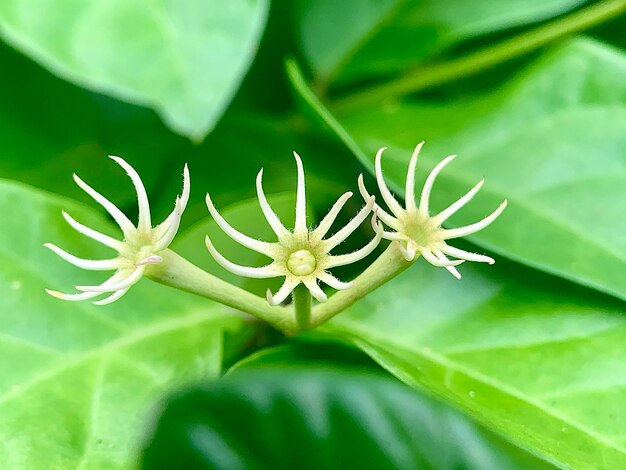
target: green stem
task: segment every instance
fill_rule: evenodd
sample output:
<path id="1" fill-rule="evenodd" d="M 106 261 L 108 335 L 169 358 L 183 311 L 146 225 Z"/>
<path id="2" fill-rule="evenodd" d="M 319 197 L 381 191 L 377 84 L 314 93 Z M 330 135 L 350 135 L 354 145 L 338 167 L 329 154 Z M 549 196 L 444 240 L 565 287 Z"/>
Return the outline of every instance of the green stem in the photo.
<path id="1" fill-rule="evenodd" d="M 293 290 L 293 303 L 295 311 L 295 320 L 300 330 L 308 329 L 310 325 L 311 319 L 312 301 L 310 292 L 305 285 L 301 283 Z"/>
<path id="2" fill-rule="evenodd" d="M 402 255 L 397 243 L 393 242 L 388 247 L 366 270 L 354 280 L 354 284 L 351 288 L 339 291 L 330 297 L 328 301 L 313 308 L 310 328 L 321 325 L 365 296 L 375 289 L 387 282 L 412 265 L 415 260 L 410 262 L 406 261 Z"/>
<path id="3" fill-rule="evenodd" d="M 147 271 L 147 276 L 154 281 L 213 300 L 257 317 L 269 323 L 286 334 L 291 335 L 297 333 L 298 329 L 290 309 L 278 306 L 270 306 L 266 300 L 220 279 L 204 271 L 171 250 L 166 250 L 158 254 L 163 258 L 162 262 L 151 266 Z"/>
<path id="4" fill-rule="evenodd" d="M 559 38 L 583 30 L 624 13 L 626 9 L 626 0 L 605 0 L 592 5 L 504 41 L 450 61 L 414 70 L 403 77 L 364 90 L 335 101 L 333 109 L 344 111 L 348 109 L 376 103 L 388 98 L 401 96 L 419 91 L 477 73 L 503 62 L 530 52 Z"/>

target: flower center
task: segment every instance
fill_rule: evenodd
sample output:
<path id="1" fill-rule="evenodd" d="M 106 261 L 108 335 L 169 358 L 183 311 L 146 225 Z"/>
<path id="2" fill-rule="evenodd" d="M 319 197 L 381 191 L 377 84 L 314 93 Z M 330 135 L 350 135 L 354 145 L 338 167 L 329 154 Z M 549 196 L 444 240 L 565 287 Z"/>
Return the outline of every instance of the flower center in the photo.
<path id="1" fill-rule="evenodd" d="M 287 263 L 287 267 L 291 273 L 297 276 L 305 276 L 314 272 L 316 268 L 317 264 L 316 258 L 309 250 L 301 249 L 290 254 Z"/>
<path id="2" fill-rule="evenodd" d="M 424 248 L 438 241 L 440 237 L 438 235 L 439 227 L 435 226 L 428 217 L 421 217 L 413 214 L 408 220 L 405 220 L 403 229 L 406 235 L 410 237 L 418 246 Z"/>

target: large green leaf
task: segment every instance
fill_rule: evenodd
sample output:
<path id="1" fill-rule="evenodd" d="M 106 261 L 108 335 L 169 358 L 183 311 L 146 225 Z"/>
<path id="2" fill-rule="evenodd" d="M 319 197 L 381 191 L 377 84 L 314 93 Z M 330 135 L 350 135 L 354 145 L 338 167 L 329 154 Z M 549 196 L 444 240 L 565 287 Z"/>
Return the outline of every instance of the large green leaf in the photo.
<path id="1" fill-rule="evenodd" d="M 323 328 L 326 333 L 354 344 L 365 351 L 392 373 L 410 385 L 427 390 L 463 410 L 490 429 L 501 434 L 514 443 L 562 467 L 582 469 L 614 469 L 626 467 L 626 390 L 623 379 L 626 373 L 626 308 L 624 303 L 546 275 L 508 265 L 499 268 L 482 266 L 466 267 L 463 282 L 457 281 L 444 270 L 420 261 L 413 267 L 349 309 Z"/>
<path id="2" fill-rule="evenodd" d="M 234 0 L 227 2 L 215 0 L 124 1 L 41 0 L 26 2 L 19 0 L 4 0 L 0 5 L 0 34 L 10 43 L 59 75 L 83 86 L 156 109 L 170 127 L 180 133 L 196 139 L 202 138 L 213 126 L 230 100 L 251 60 L 264 25 L 268 7 L 268 0 Z"/>
<path id="3" fill-rule="evenodd" d="M 139 434 L 156 399 L 163 391 L 186 382 L 216 376 L 220 373 L 223 331 L 239 329 L 240 322 L 226 308 L 143 280 L 124 297 L 108 307 L 97 307 L 88 303 L 71 303 L 52 298 L 44 292 L 44 288 L 70 289 L 70 284 L 89 282 L 102 277 L 102 273 L 93 276 L 69 265 L 44 248 L 43 242 L 52 241 L 82 256 L 111 256 L 67 226 L 59 213 L 62 207 L 87 225 L 110 231 L 103 219 L 80 205 L 16 184 L 2 181 L 0 185 L 0 211 L 3 215 L 0 233 L 0 390 L 0 451 L 3 469 L 127 468 L 133 463 Z"/>
<path id="4" fill-rule="evenodd" d="M 441 53 L 464 40 L 489 33 L 550 18 L 582 4 L 586 0 L 560 0 L 547 2 L 540 0 L 511 0 L 494 2 L 490 0 L 463 2 L 452 0 L 392 0 L 364 1 L 302 0 L 299 15 L 301 46 L 318 79 L 324 82 L 336 79 L 343 81 L 401 71 L 409 66 Z"/>
<path id="5" fill-rule="evenodd" d="M 370 371 L 356 371 L 345 367 L 331 370 L 318 366 L 271 367 L 267 364 L 260 368 L 247 367 L 218 382 L 197 387 L 177 395 L 168 405 L 160 419 L 155 433 L 144 457 L 143 468 L 230 469 L 234 468 L 311 469 L 443 469 L 472 468 L 486 469 L 543 468 L 542 464 L 522 455 L 508 455 L 503 445 L 495 444 L 492 437 L 441 404 L 425 399 L 397 381 Z"/>
<path id="6" fill-rule="evenodd" d="M 107 195 L 117 203 L 126 204 L 134 199 L 125 173 L 106 157 L 110 154 L 121 155 L 135 165 L 143 159 L 151 163 L 139 167 L 145 184 L 151 189 L 162 175 L 164 162 L 184 140 L 169 132 L 152 111 L 132 106 L 113 99 L 95 95 L 59 79 L 0 43 L 0 61 L 2 72 L 0 76 L 0 140 L 2 147 L 0 158 L 0 177 L 17 180 L 71 197 L 83 197 L 84 193 L 71 180 L 72 171 L 88 178 L 96 175 L 107 182 Z M 180 178 L 177 177 L 177 191 L 180 186 Z M 170 210 L 172 202 L 168 201 L 166 208 Z"/>
<path id="7" fill-rule="evenodd" d="M 424 104 L 412 102 L 352 111 L 338 116 L 339 124 L 323 109 L 323 115 L 368 168 L 379 146 L 391 146 L 383 163 L 387 178 L 400 194 L 412 148 L 422 139 L 426 140 L 420 167 L 423 175 L 447 154 L 458 153 L 460 157 L 441 173 L 433 193 L 433 210 L 440 210 L 464 193 L 484 175 L 487 181 L 480 195 L 450 220 L 453 225 L 462 225 L 484 217 L 504 198 L 509 199 L 509 206 L 499 221 L 491 227 L 470 237 L 476 243 L 519 261 L 626 299 L 626 218 L 626 138 L 623 125 L 626 121 L 626 58 L 622 53 L 592 41 L 580 39 L 555 49 L 511 83 L 488 95 L 452 103 Z M 308 99 L 319 111 L 320 105 Z"/>

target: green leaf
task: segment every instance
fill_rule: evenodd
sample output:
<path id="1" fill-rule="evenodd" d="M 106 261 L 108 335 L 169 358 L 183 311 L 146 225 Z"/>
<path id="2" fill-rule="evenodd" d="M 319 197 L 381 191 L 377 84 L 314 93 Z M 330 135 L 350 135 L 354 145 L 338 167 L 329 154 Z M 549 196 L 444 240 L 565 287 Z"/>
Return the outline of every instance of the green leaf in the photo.
<path id="1" fill-rule="evenodd" d="M 468 238 L 484 247 L 537 268 L 626 299 L 626 218 L 626 135 L 623 124 L 626 120 L 626 57 L 620 52 L 589 40 L 570 42 L 552 51 L 510 83 L 488 95 L 452 103 L 426 104 L 411 102 L 346 112 L 334 118 L 316 102 L 300 81 L 295 84 L 308 96 L 308 103 L 317 110 L 365 165 L 371 168 L 374 152 L 381 146 L 391 146 L 383 162 L 387 177 L 400 195 L 411 150 L 422 139 L 426 140 L 420 167 L 422 176 L 447 154 L 458 153 L 460 157 L 442 172 L 433 191 L 433 211 L 441 210 L 464 193 L 484 175 L 486 183 L 480 195 L 449 221 L 454 225 L 464 225 L 484 217 L 507 197 L 510 205 L 496 224 Z"/>
<path id="2" fill-rule="evenodd" d="M 42 0 L 26 3 L 20 0 L 6 0 L 0 3 L 0 32 L 8 42 L 60 76 L 84 87 L 111 95 L 124 100 L 153 107 L 172 129 L 195 139 L 201 139 L 209 132 L 229 102 L 253 57 L 266 18 L 268 7 L 268 0 L 234 0 L 226 3 L 215 0 L 185 0 L 165 2 L 137 1 L 132 2 L 103 0 L 92 2 L 57 0 Z"/>
<path id="3" fill-rule="evenodd" d="M 323 329 L 328 335 L 355 344 L 402 381 L 431 393 L 461 409 L 487 427 L 519 446 L 564 468 L 591 469 L 613 469 L 626 467 L 626 413 L 623 405 L 626 395 L 622 379 L 626 373 L 626 309 L 624 303 L 545 275 L 508 265 L 499 268 L 476 265 L 466 268 L 461 283 L 444 270 L 419 260 L 416 265 L 340 315 Z"/>
<path id="4" fill-rule="evenodd" d="M 400 72 L 409 66 L 441 54 L 464 40 L 494 32 L 547 19 L 561 14 L 582 4 L 586 0 L 562 0 L 547 2 L 539 0 L 512 0 L 495 2 L 488 0 L 461 2 L 450 0 L 405 1 L 401 0 L 364 1 L 302 0 L 299 15 L 300 39 L 303 52 L 314 71 L 317 79 L 325 83 L 332 81 L 352 81 L 361 78 Z"/>
<path id="5" fill-rule="evenodd" d="M 371 372 L 355 371 L 345 367 L 341 370 L 326 370 L 322 367 L 264 368 L 241 370 L 218 382 L 197 387 L 179 394 L 170 401 L 159 421 L 158 426 L 144 457 L 143 468 L 268 468 L 339 469 L 352 468 L 443 469 L 466 468 L 494 469 L 509 468 L 543 468 L 542 464 L 529 459 L 516 459 L 507 455 L 501 445 L 493 445 L 493 437 L 479 430 L 471 423 L 438 403 L 423 398 L 395 380 Z"/>
<path id="6" fill-rule="evenodd" d="M 87 302 L 75 303 L 55 299 L 43 292 L 45 287 L 70 291 L 70 284 L 82 284 L 102 278 L 103 274 L 88 273 L 68 264 L 41 246 L 46 241 L 54 242 L 80 256 L 95 258 L 112 254 L 71 229 L 63 221 L 60 212 L 63 208 L 87 225 L 114 234 L 103 219 L 81 205 L 14 183 L 0 181 L 0 212 L 4 215 L 0 238 L 0 354 L 3 358 L 0 368 L 0 452 L 3 469 L 86 468 L 129 468 L 135 459 L 140 432 L 156 400 L 163 391 L 184 383 L 218 375 L 221 367 L 223 332 L 239 330 L 241 323 L 226 308 L 143 280 L 124 297 L 110 306 L 97 307 Z"/>
<path id="7" fill-rule="evenodd" d="M 136 202 L 128 178 L 121 169 L 106 157 L 110 154 L 120 155 L 141 170 L 142 179 L 148 188 L 154 187 L 161 176 L 163 163 L 184 140 L 169 132 L 152 111 L 125 104 L 109 98 L 95 95 L 59 79 L 4 45 L 0 45 L 0 62 L 2 69 L 0 76 L 0 138 L 3 148 L 0 160 L 0 177 L 17 180 L 51 191 L 76 198 L 84 198 L 84 193 L 72 181 L 71 176 L 74 171 L 88 179 L 92 174 L 107 182 L 107 196 L 120 205 Z M 176 171 L 177 181 L 175 191 L 180 191 L 180 164 Z M 149 165 L 137 165 L 141 160 L 149 161 Z M 167 209 L 171 210 L 172 201 L 167 201 Z"/>

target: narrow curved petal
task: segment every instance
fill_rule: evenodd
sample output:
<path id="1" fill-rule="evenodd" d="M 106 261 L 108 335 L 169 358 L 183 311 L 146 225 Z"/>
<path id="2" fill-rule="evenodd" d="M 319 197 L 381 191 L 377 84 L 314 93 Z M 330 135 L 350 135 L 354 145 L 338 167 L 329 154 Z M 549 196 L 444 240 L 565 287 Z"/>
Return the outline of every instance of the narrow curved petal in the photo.
<path id="1" fill-rule="evenodd" d="M 123 276 L 120 280 L 112 278 L 97 286 L 76 286 L 76 289 L 85 292 L 112 292 L 130 287 L 139 281 L 143 275 L 145 270 L 145 266 L 139 266 L 128 275 Z M 119 273 L 117 274 L 121 275 L 123 274 Z"/>
<path id="2" fill-rule="evenodd" d="M 283 239 L 284 237 L 289 235 L 289 231 L 284 227 L 280 220 L 271 208 L 267 200 L 262 187 L 262 181 L 263 169 L 261 169 L 257 175 L 256 184 L 257 194 L 261 208 L 265 217 L 272 229 L 278 237 L 279 239 Z"/>
<path id="3" fill-rule="evenodd" d="M 382 154 L 388 147 L 383 147 L 378 150 L 375 159 L 375 167 L 376 177 L 380 192 L 385 202 L 393 214 L 398 218 L 404 211 L 404 210 L 393 196 L 387 186 L 384 180 L 381 163 Z"/>
<path id="4" fill-rule="evenodd" d="M 75 173 L 73 177 L 77 185 L 82 189 L 104 208 L 116 222 L 126 237 L 135 231 L 135 227 L 125 214 L 111 202 L 106 198 L 92 188 L 79 177 Z"/>
<path id="5" fill-rule="evenodd" d="M 211 215 L 215 221 L 224 232 L 234 240 L 240 244 L 259 253 L 263 254 L 270 257 L 275 253 L 274 244 L 256 240 L 240 232 L 230 225 L 219 213 L 215 207 L 208 193 L 206 194 L 206 204 Z"/>
<path id="6" fill-rule="evenodd" d="M 100 306 L 109 304 L 114 302 L 120 298 L 124 295 L 129 291 L 130 287 L 127 288 L 118 290 L 111 295 L 103 299 L 96 301 L 92 302 L 93 304 L 98 305 Z"/>
<path id="7" fill-rule="evenodd" d="M 414 260 L 416 255 L 417 250 L 414 244 L 412 243 L 407 243 L 406 246 L 402 243 L 399 243 L 399 247 L 402 254 L 405 260 L 410 262 Z"/>
<path id="8" fill-rule="evenodd" d="M 190 183 L 188 166 L 185 164 L 183 172 L 183 189 L 181 194 L 182 195 L 176 198 L 173 210 L 163 222 L 153 229 L 154 239 L 157 240 L 155 251 L 158 251 L 167 247 L 171 242 L 175 236 L 179 228 L 182 216 L 188 202 L 190 191 Z"/>
<path id="9" fill-rule="evenodd" d="M 44 246 L 52 251 L 69 263 L 80 268 L 88 270 L 99 271 L 117 269 L 119 265 L 119 261 L 118 258 L 102 260 L 92 260 L 80 258 L 73 255 L 53 244 L 49 243 L 45 243 Z"/>
<path id="10" fill-rule="evenodd" d="M 421 149 L 424 143 L 424 140 L 418 144 L 414 150 L 408 167 L 406 181 L 405 192 L 405 196 L 406 210 L 411 211 L 416 210 L 415 195 L 415 175 L 418 158 Z"/>
<path id="11" fill-rule="evenodd" d="M 406 241 L 409 239 L 408 236 L 402 234 L 397 232 L 383 231 L 382 234 L 382 238 L 387 240 L 394 241 Z"/>
<path id="12" fill-rule="evenodd" d="M 367 201 L 367 203 L 350 222 L 332 236 L 325 241 L 326 250 L 329 251 L 342 242 L 352 233 L 357 229 L 369 214 L 374 206 L 375 200 L 373 196 Z"/>
<path id="13" fill-rule="evenodd" d="M 331 287 L 337 290 L 344 290 L 349 288 L 353 286 L 354 282 L 353 281 L 349 282 L 343 282 L 339 280 L 331 274 L 326 272 L 322 272 L 318 277 L 318 279 L 326 284 Z"/>
<path id="14" fill-rule="evenodd" d="M 375 237 L 363 247 L 351 253 L 342 255 L 330 256 L 328 266 L 330 268 L 350 264 L 360 260 L 372 253 L 381 241 L 383 231 L 380 228 L 376 233 Z"/>
<path id="15" fill-rule="evenodd" d="M 300 281 L 290 277 L 287 277 L 282 285 L 276 294 L 272 295 L 270 289 L 267 290 L 266 297 L 269 304 L 273 306 L 280 305 L 291 294 L 294 289 L 300 282 Z"/>
<path id="16" fill-rule="evenodd" d="M 455 202 L 435 216 L 434 215 L 433 219 L 437 225 L 440 225 L 446 220 L 463 207 L 474 197 L 484 184 L 484 179 L 482 179 L 469 191 L 463 196 Z"/>
<path id="17" fill-rule="evenodd" d="M 440 249 L 441 252 L 450 256 L 469 261 L 480 262 L 484 262 L 490 264 L 494 264 L 495 260 L 492 258 L 487 256 L 474 253 L 463 250 L 447 245 Z"/>
<path id="18" fill-rule="evenodd" d="M 142 231 L 149 231 L 152 227 L 149 203 L 146 190 L 140 177 L 136 170 L 122 158 L 115 156 L 108 156 L 124 169 L 130 178 L 136 190 L 138 203 L 138 223 L 137 228 Z"/>
<path id="19" fill-rule="evenodd" d="M 174 210 L 170 217 L 157 227 L 153 229 L 153 236 L 156 241 L 154 244 L 154 251 L 157 252 L 167 248 L 173 240 L 179 229 L 182 216 L 182 203 L 179 197 L 177 197 Z"/>
<path id="20" fill-rule="evenodd" d="M 450 155 L 443 160 L 438 164 L 435 167 L 430 173 L 427 178 L 421 193 L 419 205 L 419 211 L 427 215 L 429 214 L 429 200 L 431 191 L 437 176 L 443 169 L 449 163 L 457 157 L 454 155 Z"/>
<path id="21" fill-rule="evenodd" d="M 45 289 L 48 294 L 54 297 L 58 298 L 62 300 L 73 301 L 80 301 L 90 299 L 101 295 L 101 292 L 85 292 L 73 294 L 68 294 L 53 290 L 49 289 Z"/>
<path id="22" fill-rule="evenodd" d="M 86 236 L 107 246 L 119 252 L 124 246 L 123 242 L 113 239 L 113 238 L 87 227 L 73 219 L 69 214 L 64 211 L 61 212 L 63 216 L 69 225 L 79 232 Z"/>
<path id="23" fill-rule="evenodd" d="M 206 236 L 205 241 L 207 248 L 217 263 L 221 265 L 225 269 L 237 275 L 252 278 L 270 278 L 285 275 L 277 269 L 273 263 L 262 267 L 248 267 L 239 265 L 231 262 L 218 252 L 212 243 L 210 237 Z"/>
<path id="24" fill-rule="evenodd" d="M 339 213 L 347 201 L 353 194 L 352 192 L 346 192 L 337 200 L 327 214 L 316 228 L 312 233 L 312 237 L 316 237 L 321 240 L 327 233 L 336 219 Z"/>
<path id="25" fill-rule="evenodd" d="M 378 217 L 387 225 L 397 231 L 401 228 L 395 217 L 394 217 L 387 212 L 378 205 L 376 205 L 375 208 Z M 361 173 L 358 178 L 358 185 L 361 196 L 367 201 L 373 196 L 370 195 L 365 187 L 363 180 L 363 176 Z"/>
<path id="26" fill-rule="evenodd" d="M 444 239 L 450 239 L 457 238 L 472 234 L 476 232 L 481 230 L 493 222 L 502 212 L 506 207 L 508 202 L 506 199 L 496 210 L 486 217 L 480 221 L 470 225 L 453 229 L 442 230 Z"/>
<path id="27" fill-rule="evenodd" d="M 296 212 L 294 232 L 303 233 L 307 233 L 306 214 L 306 202 L 305 179 L 304 170 L 300 156 L 294 151 L 293 154 L 296 160 L 297 172 L 297 182 L 296 205 Z"/>
<path id="28" fill-rule="evenodd" d="M 456 279 L 460 280 L 461 279 L 461 275 L 457 269 L 454 266 L 448 265 L 445 266 L 446 271 L 447 269 Z M 433 250 L 435 256 L 443 262 L 449 262 L 448 258 L 440 251 L 440 250 L 437 249 Z"/>
<path id="29" fill-rule="evenodd" d="M 181 203 L 181 212 L 185 210 L 189 199 L 190 193 L 190 178 L 188 166 L 186 163 L 183 170 L 183 189 L 180 197 Z"/>
<path id="30" fill-rule="evenodd" d="M 431 264 L 437 267 L 457 266 L 463 263 L 463 260 L 447 260 L 441 259 L 436 256 L 429 250 L 420 250 L 423 257 Z"/>
<path id="31" fill-rule="evenodd" d="M 306 278 L 302 281 L 313 297 L 322 303 L 327 301 L 327 296 L 319 286 L 315 278 Z"/>

